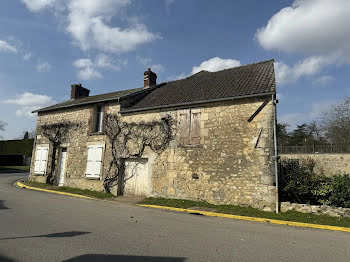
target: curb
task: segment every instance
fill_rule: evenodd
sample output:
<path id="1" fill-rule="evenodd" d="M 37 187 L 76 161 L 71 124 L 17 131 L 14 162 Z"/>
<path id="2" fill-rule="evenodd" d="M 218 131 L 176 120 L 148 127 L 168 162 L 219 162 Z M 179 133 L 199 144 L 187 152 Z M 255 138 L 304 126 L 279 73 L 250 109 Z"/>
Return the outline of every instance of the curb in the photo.
<path id="1" fill-rule="evenodd" d="M 306 223 L 289 221 L 278 220 L 265 218 L 251 217 L 245 216 L 235 215 L 220 213 L 211 212 L 195 210 L 179 208 L 170 207 L 166 206 L 150 205 L 142 204 L 138 204 L 137 206 L 153 208 L 162 209 L 181 212 L 192 213 L 199 214 L 207 216 L 216 217 L 228 218 L 240 220 L 253 221 L 255 222 L 266 223 L 284 225 L 299 227 L 313 228 L 327 230 L 335 231 L 350 232 L 350 228 L 334 226 L 315 224 Z"/>
<path id="2" fill-rule="evenodd" d="M 63 195 L 76 197 L 95 200 L 100 200 L 100 199 L 89 197 L 77 194 L 63 192 L 51 190 L 39 188 L 33 187 L 32 186 L 28 186 L 18 181 L 18 182 L 15 184 L 21 188 L 29 189 L 34 190 L 47 192 L 57 194 Z"/>

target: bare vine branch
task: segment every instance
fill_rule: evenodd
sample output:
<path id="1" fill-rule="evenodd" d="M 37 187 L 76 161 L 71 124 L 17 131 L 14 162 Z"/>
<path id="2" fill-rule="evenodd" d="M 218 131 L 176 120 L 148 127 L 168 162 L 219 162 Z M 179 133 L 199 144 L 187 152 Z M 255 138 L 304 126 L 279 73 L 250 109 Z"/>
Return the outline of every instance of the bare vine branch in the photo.
<path id="1" fill-rule="evenodd" d="M 66 140 L 68 139 L 69 132 L 77 129 L 81 125 L 78 123 L 72 123 L 68 121 L 66 122 L 57 123 L 51 124 L 46 124 L 41 126 L 42 133 L 49 141 L 51 150 L 50 154 L 49 154 L 51 158 L 49 171 L 46 179 L 46 183 L 51 184 L 55 183 L 56 176 L 55 178 L 56 168 L 56 156 L 57 150 L 62 143 Z"/>
<path id="2" fill-rule="evenodd" d="M 112 159 L 110 163 L 108 173 L 104 180 L 104 187 L 107 193 L 111 193 L 111 187 L 115 186 L 119 181 L 123 181 L 124 177 L 120 177 L 124 174 L 125 168 L 125 159 L 132 157 L 141 157 L 143 154 L 146 147 L 150 147 L 154 152 L 159 154 L 165 150 L 169 145 L 170 142 L 173 138 L 173 129 L 174 121 L 171 116 L 167 116 L 158 121 L 142 122 L 138 123 L 134 122 L 128 123 L 121 121 L 120 117 L 109 113 L 106 117 L 106 133 L 110 142 Z M 123 186 L 124 182 L 118 185 Z M 119 191 L 122 190 L 120 187 Z"/>

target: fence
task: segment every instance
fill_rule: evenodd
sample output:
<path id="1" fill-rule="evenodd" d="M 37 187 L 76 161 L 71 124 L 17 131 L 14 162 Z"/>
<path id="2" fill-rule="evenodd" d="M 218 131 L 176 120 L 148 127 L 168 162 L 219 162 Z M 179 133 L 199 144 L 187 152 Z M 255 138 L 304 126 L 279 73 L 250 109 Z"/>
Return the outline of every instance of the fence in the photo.
<path id="1" fill-rule="evenodd" d="M 279 146 L 278 149 L 279 154 L 325 154 L 346 153 L 350 153 L 350 145 L 341 145 L 329 144 L 326 144 L 322 145 L 318 145 L 298 146 Z"/>

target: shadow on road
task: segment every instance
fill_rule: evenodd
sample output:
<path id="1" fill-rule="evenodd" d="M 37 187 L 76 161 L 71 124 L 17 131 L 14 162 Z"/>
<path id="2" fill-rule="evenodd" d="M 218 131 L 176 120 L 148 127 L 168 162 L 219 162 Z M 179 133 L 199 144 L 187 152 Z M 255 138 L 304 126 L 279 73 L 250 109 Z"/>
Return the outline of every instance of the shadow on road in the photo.
<path id="1" fill-rule="evenodd" d="M 63 261 L 65 262 L 87 262 L 94 261 L 115 262 L 115 261 L 122 262 L 129 262 L 133 261 L 138 262 L 159 262 L 163 261 L 168 262 L 179 262 L 187 260 L 185 259 L 187 258 L 173 257 L 162 257 L 142 256 L 138 256 L 116 255 L 94 254 L 88 254 L 79 256 L 66 260 Z"/>
<path id="2" fill-rule="evenodd" d="M 50 238 L 70 237 L 71 237 L 88 234 L 92 232 L 73 231 L 67 231 L 69 232 L 54 233 L 42 235 L 30 236 L 16 237 L 4 238 L 0 238 L 0 240 L 20 239 L 27 238 L 39 238 L 43 237 Z M 1 259 L 0 261 L 2 261 Z"/>
<path id="3" fill-rule="evenodd" d="M 0 254 L 0 261 L 3 262 L 15 262 L 15 260 L 11 259 Z"/>
<path id="4" fill-rule="evenodd" d="M 4 202 L 4 200 L 0 200 L 0 210 L 5 209 L 10 209 L 4 205 L 5 200 Z"/>

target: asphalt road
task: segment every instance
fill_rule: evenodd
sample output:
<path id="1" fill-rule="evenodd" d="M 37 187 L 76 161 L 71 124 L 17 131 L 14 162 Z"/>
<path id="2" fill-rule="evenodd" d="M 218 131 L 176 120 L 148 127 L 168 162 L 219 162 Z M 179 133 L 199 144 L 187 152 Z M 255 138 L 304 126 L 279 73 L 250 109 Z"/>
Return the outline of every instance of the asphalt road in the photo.
<path id="1" fill-rule="evenodd" d="M 350 261 L 350 233 L 314 229 L 300 228 L 194 215 L 106 202 L 75 198 L 12 187 L 13 180 L 24 176 L 24 174 L 0 174 L 0 261 L 137 261 L 318 261 Z"/>

